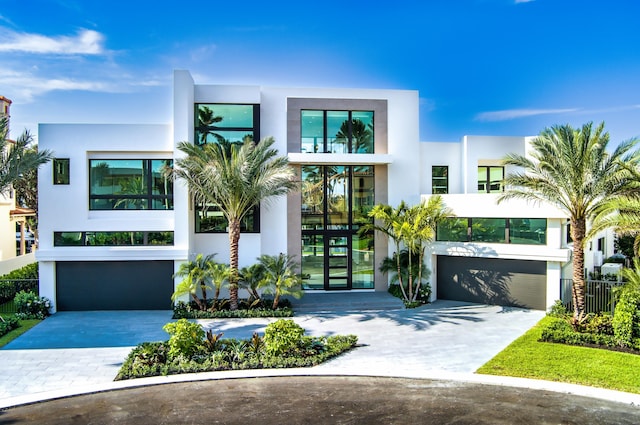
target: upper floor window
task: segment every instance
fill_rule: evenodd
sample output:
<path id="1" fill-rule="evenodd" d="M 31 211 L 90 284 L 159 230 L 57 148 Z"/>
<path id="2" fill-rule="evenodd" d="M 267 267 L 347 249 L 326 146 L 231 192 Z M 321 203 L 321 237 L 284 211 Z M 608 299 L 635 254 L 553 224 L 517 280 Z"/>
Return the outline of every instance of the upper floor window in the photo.
<path id="1" fill-rule="evenodd" d="M 53 185 L 66 185 L 70 184 L 70 159 L 66 158 L 67 159 L 53 158 Z"/>
<path id="2" fill-rule="evenodd" d="M 374 153 L 374 111 L 337 111 L 315 110 L 301 110 L 301 151 L 309 153 Z"/>
<path id="3" fill-rule="evenodd" d="M 91 210 L 139 209 L 160 210 L 173 210 L 173 180 L 163 174 L 164 167 L 172 167 L 173 161 L 169 159 L 156 160 L 144 159 L 89 159 L 90 172 L 89 183 L 89 205 Z"/>
<path id="4" fill-rule="evenodd" d="M 448 166 L 432 166 L 432 194 L 448 194 Z"/>
<path id="5" fill-rule="evenodd" d="M 228 221 L 218 206 L 210 204 L 196 206 L 195 210 L 196 214 L 195 221 L 195 233 L 228 233 Z M 251 211 L 241 220 L 240 229 L 242 233 L 260 233 L 260 209 L 257 207 Z"/>
<path id="6" fill-rule="evenodd" d="M 503 192 L 504 171 L 504 167 L 498 166 L 478 166 L 478 193 L 498 193 Z"/>
<path id="7" fill-rule="evenodd" d="M 459 242 L 476 242 L 522 244 L 533 245 L 546 245 L 547 220 L 543 218 L 479 218 L 457 217 L 448 217 L 437 224 L 436 241 Z"/>
<path id="8" fill-rule="evenodd" d="M 227 141 L 233 143 L 242 143 L 246 140 L 259 140 L 259 105 L 247 104 L 196 104 L 195 125 L 195 136 L 196 144 L 201 145 L 208 143 L 214 143 L 222 141 Z"/>

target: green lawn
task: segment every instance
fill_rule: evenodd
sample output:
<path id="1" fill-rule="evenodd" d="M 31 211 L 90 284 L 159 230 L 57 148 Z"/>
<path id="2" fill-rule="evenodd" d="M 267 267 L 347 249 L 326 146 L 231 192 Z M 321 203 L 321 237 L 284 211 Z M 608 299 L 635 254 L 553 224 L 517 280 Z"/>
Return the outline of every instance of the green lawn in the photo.
<path id="1" fill-rule="evenodd" d="M 24 320 L 20 321 L 20 326 L 12 331 L 5 335 L 0 337 L 0 347 L 4 346 L 24 333 L 30 329 L 37 324 L 41 322 L 41 320 L 32 319 L 34 320 Z M 2 317 L 6 318 L 12 315 L 9 314 L 2 314 Z"/>
<path id="2" fill-rule="evenodd" d="M 572 383 L 635 393 L 640 393 L 640 355 L 617 352 L 607 350 L 550 343 L 537 342 L 541 334 L 541 327 L 549 318 L 543 318 L 539 323 L 480 368 L 476 373 L 520 377 Z"/>

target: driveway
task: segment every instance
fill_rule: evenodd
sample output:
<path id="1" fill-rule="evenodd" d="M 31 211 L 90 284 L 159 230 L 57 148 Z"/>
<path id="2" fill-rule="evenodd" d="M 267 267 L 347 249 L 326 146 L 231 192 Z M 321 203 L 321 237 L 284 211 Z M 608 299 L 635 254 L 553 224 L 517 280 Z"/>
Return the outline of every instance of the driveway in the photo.
<path id="1" fill-rule="evenodd" d="M 339 311 L 300 315 L 293 319 L 312 335 L 355 334 L 364 346 L 324 364 L 305 370 L 304 374 L 323 374 L 428 377 L 435 373 L 471 373 L 531 327 L 543 316 L 544 312 L 446 301 L 439 301 L 417 309 L 407 310 L 403 309 L 348 313 Z M 132 347 L 141 342 L 164 340 L 169 336 L 161 330 L 163 325 L 171 320 L 171 311 L 99 311 L 95 312 L 63 312 L 55 314 L 0 350 L 0 407 L 11 402 L 10 398 L 36 396 L 40 393 L 55 391 L 72 394 L 110 385 L 124 359 Z M 217 319 L 199 321 L 205 328 L 223 332 L 225 337 L 249 338 L 253 332 L 263 332 L 266 325 L 277 319 Z"/>

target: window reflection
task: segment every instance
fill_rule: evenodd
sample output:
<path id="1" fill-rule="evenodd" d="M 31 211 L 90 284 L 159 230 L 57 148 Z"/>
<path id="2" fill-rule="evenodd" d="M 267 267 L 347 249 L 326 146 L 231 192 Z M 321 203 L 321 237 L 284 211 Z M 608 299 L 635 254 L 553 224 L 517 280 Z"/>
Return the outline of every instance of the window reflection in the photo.
<path id="1" fill-rule="evenodd" d="M 372 111 L 337 111 L 303 110 L 301 114 L 301 151 L 312 153 L 374 153 L 374 124 Z"/>

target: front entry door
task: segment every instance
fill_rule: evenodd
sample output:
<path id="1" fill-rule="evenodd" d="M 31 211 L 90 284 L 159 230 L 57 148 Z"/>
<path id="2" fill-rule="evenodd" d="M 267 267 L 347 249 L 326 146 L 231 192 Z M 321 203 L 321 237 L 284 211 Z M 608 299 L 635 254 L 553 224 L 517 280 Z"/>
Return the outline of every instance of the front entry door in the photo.
<path id="1" fill-rule="evenodd" d="M 352 285 L 351 274 L 351 237 L 345 233 L 341 235 L 332 235 L 325 237 L 325 275 L 324 290 L 346 290 L 351 289 Z"/>

